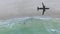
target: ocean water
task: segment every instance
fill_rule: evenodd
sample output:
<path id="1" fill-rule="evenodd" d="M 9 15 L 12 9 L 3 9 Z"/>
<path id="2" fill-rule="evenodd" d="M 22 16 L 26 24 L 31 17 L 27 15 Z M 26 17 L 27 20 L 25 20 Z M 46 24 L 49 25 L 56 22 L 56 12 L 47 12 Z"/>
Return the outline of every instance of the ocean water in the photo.
<path id="1" fill-rule="evenodd" d="M 24 18 L 17 18 L 5 20 L 0 20 L 0 34 L 60 34 L 60 19 L 58 18 L 45 18 L 33 17 L 28 17 Z"/>

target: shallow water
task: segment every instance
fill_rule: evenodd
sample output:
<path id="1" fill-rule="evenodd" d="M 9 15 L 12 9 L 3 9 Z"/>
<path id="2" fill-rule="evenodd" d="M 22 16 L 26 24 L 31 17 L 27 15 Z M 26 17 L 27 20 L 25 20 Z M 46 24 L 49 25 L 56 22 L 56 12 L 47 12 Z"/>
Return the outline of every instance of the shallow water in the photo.
<path id="1" fill-rule="evenodd" d="M 1 20 L 0 23 L 0 34 L 60 34 L 60 19 L 58 18 L 40 18 L 36 17 L 38 18 L 17 18 L 6 20 Z"/>

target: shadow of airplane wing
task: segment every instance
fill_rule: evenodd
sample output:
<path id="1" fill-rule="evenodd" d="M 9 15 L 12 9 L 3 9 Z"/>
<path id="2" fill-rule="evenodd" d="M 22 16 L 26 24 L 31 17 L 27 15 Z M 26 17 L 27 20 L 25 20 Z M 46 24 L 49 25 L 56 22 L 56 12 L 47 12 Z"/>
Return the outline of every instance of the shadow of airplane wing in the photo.
<path id="1" fill-rule="evenodd" d="M 45 11 L 46 10 L 43 10 L 42 15 L 44 15 Z"/>

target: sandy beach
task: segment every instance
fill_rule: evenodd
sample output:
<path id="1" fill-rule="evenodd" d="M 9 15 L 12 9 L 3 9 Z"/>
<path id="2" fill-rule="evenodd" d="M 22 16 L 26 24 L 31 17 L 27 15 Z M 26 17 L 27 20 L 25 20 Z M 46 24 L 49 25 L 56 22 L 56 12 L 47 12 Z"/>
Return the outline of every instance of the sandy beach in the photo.
<path id="1" fill-rule="evenodd" d="M 46 17 L 59 18 L 60 18 L 60 7 L 59 3 L 60 5 L 60 0 L 45 0 L 47 1 L 43 0 L 0 0 L 0 19 L 6 19 L 18 17 L 31 17 L 35 16 Z M 37 11 L 37 6 L 42 7 L 42 2 L 44 2 L 45 6 L 51 9 L 47 10 L 46 11 L 44 15 L 42 15 L 42 10 Z"/>

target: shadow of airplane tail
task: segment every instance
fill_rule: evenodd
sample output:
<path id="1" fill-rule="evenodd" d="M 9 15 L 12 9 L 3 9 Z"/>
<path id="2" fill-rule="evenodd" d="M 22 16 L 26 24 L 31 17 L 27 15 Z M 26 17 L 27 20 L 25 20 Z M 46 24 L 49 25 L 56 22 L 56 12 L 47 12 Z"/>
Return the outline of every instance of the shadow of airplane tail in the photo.
<path id="1" fill-rule="evenodd" d="M 39 7 L 37 7 L 38 12 L 39 11 Z"/>

